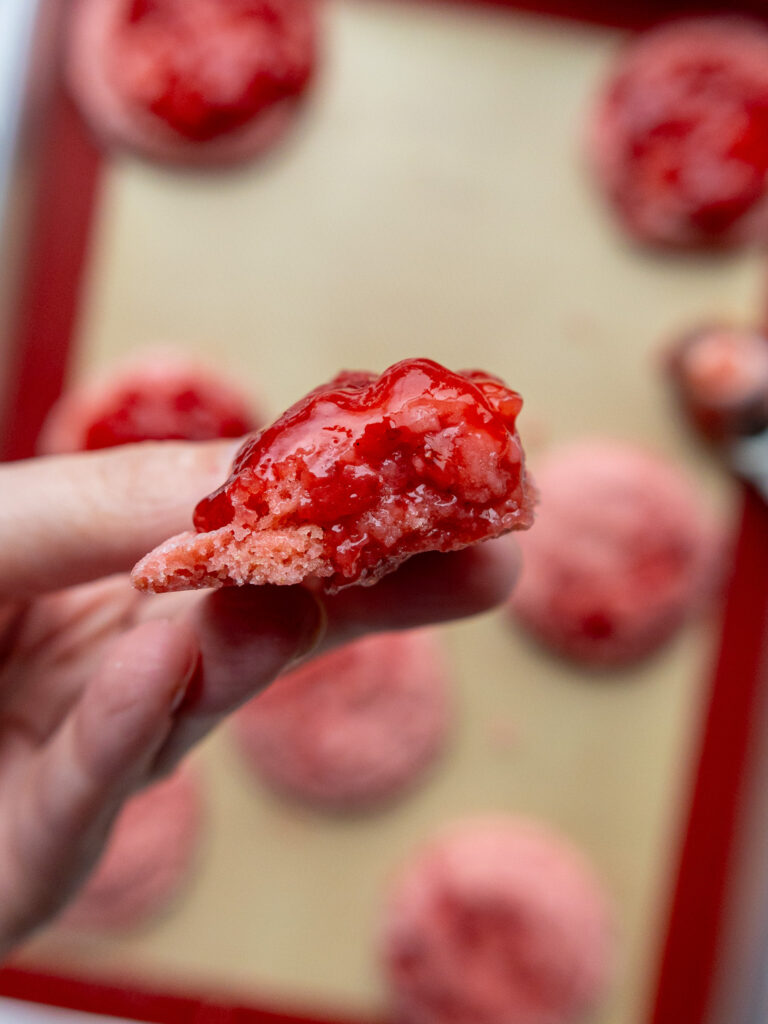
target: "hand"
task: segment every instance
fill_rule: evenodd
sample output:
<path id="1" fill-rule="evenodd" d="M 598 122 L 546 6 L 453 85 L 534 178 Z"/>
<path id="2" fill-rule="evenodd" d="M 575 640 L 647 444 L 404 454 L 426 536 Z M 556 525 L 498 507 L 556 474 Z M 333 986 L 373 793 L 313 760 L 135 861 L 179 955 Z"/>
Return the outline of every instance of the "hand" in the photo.
<path id="1" fill-rule="evenodd" d="M 254 587 L 143 597 L 131 588 L 127 573 L 137 559 L 167 537 L 188 527 L 193 504 L 225 479 L 235 449 L 230 441 L 207 444 L 154 444 L 0 466 L 0 956 L 58 911 L 83 881 L 103 847 L 116 814 L 129 794 L 173 769 L 190 747 L 297 660 L 368 633 L 434 623 L 483 612 L 506 599 L 518 572 L 514 547 L 503 541 L 451 554 L 415 557 L 373 588 L 351 588 L 334 597 L 318 598 L 302 587 Z"/>

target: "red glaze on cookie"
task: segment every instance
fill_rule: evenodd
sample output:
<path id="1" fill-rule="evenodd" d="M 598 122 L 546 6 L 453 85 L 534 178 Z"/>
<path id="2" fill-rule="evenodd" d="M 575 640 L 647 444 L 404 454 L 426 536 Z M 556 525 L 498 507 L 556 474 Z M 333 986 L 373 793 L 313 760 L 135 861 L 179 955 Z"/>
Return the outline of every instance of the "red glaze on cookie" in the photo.
<path id="1" fill-rule="evenodd" d="M 768 337 L 755 331 L 722 326 L 712 326 L 687 334 L 669 353 L 668 364 L 671 379 L 679 400 L 688 416 L 703 436 L 714 442 L 724 442 L 768 428 Z"/>
<path id="2" fill-rule="evenodd" d="M 442 749 L 450 718 L 445 665 L 433 633 L 417 630 L 367 637 L 316 659 L 282 677 L 237 712 L 233 725 L 241 749 L 258 776 L 275 789 L 324 809 L 341 811 L 360 810 L 396 797 L 421 777 Z"/>
<path id="3" fill-rule="evenodd" d="M 53 408 L 45 424 L 38 447 L 42 454 L 52 454 L 99 449 L 150 440 L 179 440 L 200 441 L 242 436 L 256 429 L 260 420 L 253 410 L 253 403 L 240 389 L 201 362 L 166 349 L 146 353 L 102 377 L 66 393 Z"/>
<path id="4" fill-rule="evenodd" d="M 382 959 L 393 1006 L 393 1019 L 406 1024 L 584 1024 L 604 995 L 615 964 L 615 931 L 612 912 L 604 889 L 583 856 L 567 842 L 536 823 L 513 818 L 498 817 L 464 822 L 451 828 L 416 853 L 395 878 L 385 906 L 382 935 Z"/>
<path id="5" fill-rule="evenodd" d="M 525 473 L 523 451 L 515 426 L 523 400 L 496 378 L 477 370 L 456 374 L 429 360 L 413 359 L 396 364 L 379 377 L 366 373 L 345 373 L 307 395 L 268 428 L 245 443 L 225 484 L 198 504 L 194 514 L 195 533 L 180 534 L 151 553 L 134 568 L 133 581 L 140 590 L 163 591 L 249 583 L 295 584 L 310 577 L 321 578 L 330 592 L 355 583 L 373 583 L 417 552 L 455 550 L 532 524 L 534 494 Z"/>
<path id="6" fill-rule="evenodd" d="M 685 21 L 650 30 L 624 49 L 599 99 L 590 126 L 590 155 L 599 180 L 628 231 L 641 241 L 673 247 L 719 246 L 765 235 L 768 222 L 766 183 L 768 172 L 768 30 L 761 23 L 738 19 L 712 18 Z"/>
<path id="7" fill-rule="evenodd" d="M 109 140 L 164 160 L 194 163 L 230 162 L 259 153 L 282 133 L 311 81 L 316 58 L 316 0 L 78 0 L 73 13 L 68 72 L 75 96 L 95 129 Z"/>
<path id="8" fill-rule="evenodd" d="M 606 440 L 586 440 L 566 446 L 550 455 L 535 476 L 542 496 L 535 530 L 520 538 L 524 567 L 510 607 L 517 621 L 549 648 L 584 665 L 606 667 L 626 665 L 656 651 L 716 589 L 723 543 L 700 498 L 677 466 L 630 444 Z"/>

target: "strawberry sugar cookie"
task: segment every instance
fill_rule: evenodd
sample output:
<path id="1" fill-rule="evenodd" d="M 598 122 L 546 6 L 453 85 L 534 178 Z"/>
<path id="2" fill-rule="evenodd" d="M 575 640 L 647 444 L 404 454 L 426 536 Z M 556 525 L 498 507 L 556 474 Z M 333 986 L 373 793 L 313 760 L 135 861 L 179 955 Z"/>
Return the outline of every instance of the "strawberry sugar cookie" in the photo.
<path id="1" fill-rule="evenodd" d="M 692 486 L 675 465 L 630 444 L 605 440 L 583 440 L 554 451 L 535 474 L 542 498 L 535 530 L 521 538 L 523 571 L 510 605 L 513 618 L 545 646 L 583 665 L 610 667 L 628 664 L 650 654 L 663 644 L 715 590 L 722 541 Z"/>
<path id="2" fill-rule="evenodd" d="M 688 416 L 704 437 L 713 442 L 727 442 L 739 436 L 752 434 L 768 428 L 768 337 L 758 331 L 718 325 L 697 330 L 688 334 L 671 348 L 668 358 L 669 374 L 678 399 Z"/>
<path id="3" fill-rule="evenodd" d="M 414 554 L 429 551 L 450 551 L 532 525 L 534 492 L 525 472 L 523 451 L 515 425 L 523 400 L 499 380 L 481 371 L 454 373 L 427 359 L 410 359 L 392 366 L 380 376 L 363 372 L 347 372 L 311 392 L 267 428 L 244 443 L 228 480 L 194 509 L 193 530 L 170 539 L 138 563 L 131 576 L 137 589 L 155 592 L 249 584 L 294 584 L 315 578 L 331 593 L 353 584 L 372 584 Z"/>
<path id="4" fill-rule="evenodd" d="M 37 446 L 41 454 L 57 454 L 100 449 L 149 440 L 179 440 L 200 441 L 243 436 L 256 428 L 261 420 L 254 410 L 254 404 L 241 389 L 201 362 L 169 349 L 148 351 L 104 375 L 66 393 L 50 411 Z"/>
<path id="5" fill-rule="evenodd" d="M 169 778 L 134 796 L 120 813 L 100 862 L 84 887 L 61 916 L 60 921 L 65 926 L 80 930 L 125 930 L 144 924 L 168 908 L 188 877 L 199 845 L 203 817 L 201 788 L 197 777 L 189 768 L 182 768 Z"/>
<path id="6" fill-rule="evenodd" d="M 627 231 L 641 242 L 679 248 L 716 247 L 765 237 L 768 226 L 767 178 L 768 174 L 768 27 L 745 19 L 723 17 L 687 20 L 658 27 L 639 36 L 622 51 L 593 111 L 588 137 L 590 162 L 602 187 Z"/>
<path id="7" fill-rule="evenodd" d="M 446 671 L 435 637 L 430 631 L 419 630 L 370 636 L 316 659 L 285 675 L 237 712 L 232 726 L 243 755 L 261 780 L 280 792 L 325 809 L 343 811 L 366 809 L 399 795 L 421 777 L 442 750 L 450 718 Z"/>
<path id="8" fill-rule="evenodd" d="M 570 844 L 538 824 L 514 818 L 501 817 L 466 821 L 447 830 L 414 855 L 395 877 L 385 902 L 381 940 L 382 960 L 396 1019 L 404 1024 L 582 1024 L 604 995 L 614 969 L 616 937 L 610 902 L 589 864 Z"/>
<path id="9" fill-rule="evenodd" d="M 247 160 L 269 149 L 289 128 L 310 85 L 317 58 L 317 0 L 76 0 L 71 15 L 67 71 L 72 93 L 95 132 L 109 144 L 133 150 L 156 160 L 189 165 L 218 165 Z"/>

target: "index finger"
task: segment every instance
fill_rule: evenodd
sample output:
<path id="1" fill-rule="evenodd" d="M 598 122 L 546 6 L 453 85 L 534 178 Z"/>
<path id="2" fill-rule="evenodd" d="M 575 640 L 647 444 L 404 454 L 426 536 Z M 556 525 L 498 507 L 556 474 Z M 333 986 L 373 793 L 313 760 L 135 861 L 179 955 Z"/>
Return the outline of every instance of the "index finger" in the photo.
<path id="1" fill-rule="evenodd" d="M 225 480 L 239 442 L 221 441 L 201 443 L 177 442 L 152 442 L 90 453 L 39 458 L 0 466 L 0 601 L 24 600 L 42 593 L 129 570 L 140 557 L 169 536 L 190 528 L 193 505 Z"/>

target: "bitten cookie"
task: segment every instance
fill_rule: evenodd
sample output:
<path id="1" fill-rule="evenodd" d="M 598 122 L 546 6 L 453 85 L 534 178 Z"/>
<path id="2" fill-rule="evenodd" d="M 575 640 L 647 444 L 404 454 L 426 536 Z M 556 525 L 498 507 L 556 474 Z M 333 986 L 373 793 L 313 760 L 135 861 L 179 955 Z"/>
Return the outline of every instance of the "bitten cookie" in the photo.
<path id="1" fill-rule="evenodd" d="M 311 392 L 264 431 L 247 441 L 237 456 L 229 479 L 194 509 L 194 531 L 171 538 L 136 565 L 131 578 L 139 590 L 159 592 L 237 584 L 293 584 L 316 578 L 331 593 L 355 583 L 372 584 L 417 552 L 454 550 L 532 525 L 534 492 L 525 474 L 523 449 L 515 425 L 523 400 L 499 380 L 481 371 L 455 373 L 425 358 L 399 362 L 379 376 L 363 372 L 347 372 Z"/>

